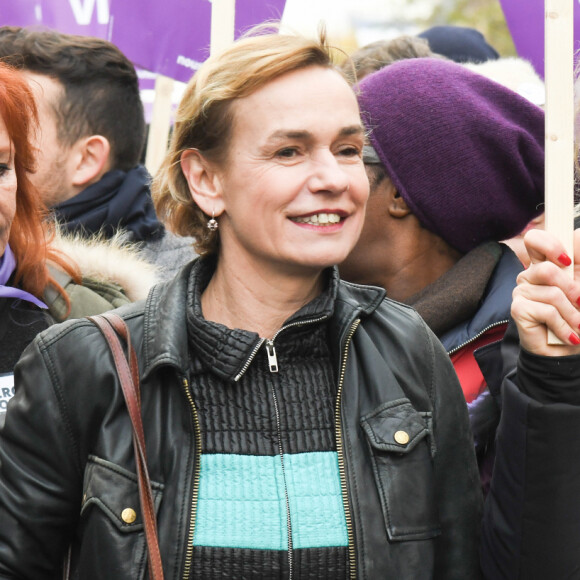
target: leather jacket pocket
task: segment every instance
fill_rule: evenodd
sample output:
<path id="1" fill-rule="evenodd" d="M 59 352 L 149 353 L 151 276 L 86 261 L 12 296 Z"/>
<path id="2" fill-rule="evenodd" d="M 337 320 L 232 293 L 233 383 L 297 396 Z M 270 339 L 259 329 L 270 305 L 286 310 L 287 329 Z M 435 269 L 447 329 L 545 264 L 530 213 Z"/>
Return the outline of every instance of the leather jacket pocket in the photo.
<path id="1" fill-rule="evenodd" d="M 76 557 L 72 568 L 76 569 L 75 578 L 110 578 L 114 571 L 115 577 L 137 579 L 144 578 L 147 559 L 147 550 L 138 489 L 137 475 L 113 463 L 90 455 L 85 470 L 78 544 L 74 550 Z M 152 482 L 153 499 L 157 511 L 161 502 L 163 491 L 163 484 Z"/>
<path id="2" fill-rule="evenodd" d="M 436 502 L 432 455 L 434 447 L 431 441 L 431 412 L 419 413 L 411 404 L 408 399 L 399 399 L 382 405 L 361 419 L 361 425 L 365 433 L 370 447 L 373 470 L 389 539 L 393 541 L 422 540 L 432 538 L 440 534 L 440 528 Z"/>

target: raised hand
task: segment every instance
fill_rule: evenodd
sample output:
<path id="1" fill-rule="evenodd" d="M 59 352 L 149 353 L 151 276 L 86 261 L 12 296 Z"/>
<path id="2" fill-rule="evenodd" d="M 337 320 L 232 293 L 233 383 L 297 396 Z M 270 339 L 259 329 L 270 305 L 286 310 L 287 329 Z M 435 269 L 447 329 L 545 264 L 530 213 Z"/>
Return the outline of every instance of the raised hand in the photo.
<path id="1" fill-rule="evenodd" d="M 574 231 L 574 246 L 576 259 L 573 279 L 565 269 L 571 262 L 570 257 L 566 254 L 563 246 L 554 236 L 543 230 L 530 230 L 523 239 L 531 261 L 530 267 L 518 276 L 518 284 L 513 293 L 513 300 L 511 312 L 519 332 L 521 347 L 534 354 L 548 356 L 565 356 L 580 353 L 580 230 Z M 564 345 L 547 345 L 547 327 L 563 341 Z"/>

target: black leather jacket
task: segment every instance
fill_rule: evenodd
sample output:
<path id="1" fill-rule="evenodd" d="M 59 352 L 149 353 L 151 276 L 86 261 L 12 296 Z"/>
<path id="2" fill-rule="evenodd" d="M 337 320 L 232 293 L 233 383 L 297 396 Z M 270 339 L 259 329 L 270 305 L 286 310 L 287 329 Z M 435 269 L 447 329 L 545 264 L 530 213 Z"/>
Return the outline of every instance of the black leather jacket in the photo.
<path id="1" fill-rule="evenodd" d="M 465 580 L 479 577 L 478 550 L 481 504 L 477 470 L 465 402 L 451 363 L 439 342 L 412 309 L 385 299 L 383 290 L 341 282 L 330 328 L 340 381 L 337 404 L 337 445 L 349 532 L 350 578 L 373 578 Z M 16 369 L 17 392 L 10 405 L 0 443 L 0 578 L 55 578 L 67 547 L 73 541 L 73 577 L 85 579 L 145 578 L 146 550 L 137 490 L 130 424 L 111 357 L 97 328 L 83 318 L 58 325 L 41 334 L 27 350 Z M 148 461 L 157 509 L 161 551 L 166 579 L 195 577 L 195 562 L 191 558 L 199 448 L 195 404 L 188 385 L 189 358 L 185 319 L 189 265 L 173 281 L 154 287 L 145 303 L 131 305 L 119 310 L 128 323 L 139 358 Z M 138 517 L 130 524 L 122 519 L 125 508 L 135 509 Z"/>

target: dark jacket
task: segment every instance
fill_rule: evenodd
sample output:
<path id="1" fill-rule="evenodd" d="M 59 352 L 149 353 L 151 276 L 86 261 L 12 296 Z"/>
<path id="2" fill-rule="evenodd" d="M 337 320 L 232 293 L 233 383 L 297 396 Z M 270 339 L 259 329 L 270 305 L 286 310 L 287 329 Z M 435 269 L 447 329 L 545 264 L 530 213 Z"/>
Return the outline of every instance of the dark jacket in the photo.
<path id="1" fill-rule="evenodd" d="M 522 264 L 507 245 L 488 242 L 464 256 L 450 271 L 423 291 L 424 299 L 414 304 L 437 335 L 451 358 L 468 404 L 468 409 L 480 471 L 482 490 L 488 492 L 493 466 L 493 444 L 500 415 L 499 406 L 490 394 L 474 355 L 478 349 L 492 342 L 501 340 L 509 321 L 512 296 L 518 274 L 523 270 Z"/>
<path id="2" fill-rule="evenodd" d="M 488 492 L 493 469 L 494 453 L 493 449 L 497 426 L 500 419 L 500 410 L 496 400 L 490 393 L 476 360 L 478 350 L 493 342 L 501 341 L 509 322 L 513 291 L 516 285 L 517 276 L 523 270 L 523 266 L 513 251 L 505 245 L 501 244 L 502 254 L 490 278 L 479 308 L 473 317 L 447 332 L 440 338 L 450 356 L 464 391 L 479 392 L 473 400 L 468 400 L 468 409 L 480 471 L 482 485 L 485 495 Z"/>
<path id="3" fill-rule="evenodd" d="M 28 302 L 13 298 L 0 298 L 0 424 L 3 423 L 7 404 L 14 392 L 13 374 L 15 365 L 24 350 L 33 340 L 37 334 L 56 322 L 102 313 L 146 297 L 149 289 L 158 281 L 154 268 L 138 255 L 136 249 L 122 245 L 118 239 L 85 241 L 78 238 L 57 235 L 51 242 L 53 249 L 77 265 L 82 279 L 82 284 L 77 284 L 69 274 L 52 264 L 47 265 L 51 276 L 64 290 L 70 303 L 50 284 L 45 289 L 41 300 L 49 307 L 45 310 Z"/>
<path id="4" fill-rule="evenodd" d="M 487 343 L 487 337 L 491 336 L 494 340 L 499 340 L 505 331 L 509 319 L 512 299 L 512 293 L 516 285 L 517 276 L 523 269 L 522 264 L 508 246 L 498 244 L 501 254 L 497 263 L 490 276 L 476 311 L 465 320 L 442 333 L 438 333 L 440 340 L 451 357 L 453 362 L 459 361 L 460 352 L 468 352 L 473 361 L 473 367 L 467 367 L 464 374 L 459 374 L 464 392 L 470 392 L 478 394 L 483 390 L 485 383 L 471 352 Z M 476 386 L 471 386 L 468 382 L 475 382 Z"/>
<path id="5" fill-rule="evenodd" d="M 579 579 L 580 534 L 577 529 L 580 518 L 580 439 L 578 435 L 580 422 L 580 356 L 558 357 L 540 357 L 520 350 L 516 325 L 511 323 L 502 342 L 485 347 L 476 354 L 491 391 L 502 401 L 501 421 L 497 433 L 497 452 L 492 483 L 485 507 L 482 549 L 488 556 L 481 558 L 486 577 L 498 580 L 564 578 Z"/>
<path id="6" fill-rule="evenodd" d="M 30 302 L 12 297 L 1 297 L 0 303 L 0 427 L 3 423 L 8 402 L 14 393 L 13 369 L 23 351 L 33 340 L 37 334 L 48 327 L 53 322 L 40 307 Z"/>
<path id="7" fill-rule="evenodd" d="M 18 298 L 6 297 L 1 297 L 0 302 L 0 375 L 12 373 L 15 365 L 25 348 L 32 342 L 36 335 L 50 326 L 54 322 L 43 310 L 33 303 Z M 0 403 L 0 413 L 4 410 Z"/>
<path id="8" fill-rule="evenodd" d="M 352 578 L 377 578 L 463 580 L 479 577 L 478 555 L 481 497 L 466 408 L 453 368 L 439 342 L 412 309 L 385 299 L 383 290 L 341 282 L 329 331 L 339 378 L 337 405 L 337 447 L 348 525 Z M 146 551 L 141 516 L 129 524 L 120 517 L 125 508 L 138 506 L 135 466 L 128 417 L 109 351 L 97 328 L 84 319 L 55 326 L 39 336 L 16 368 L 17 393 L 10 404 L 0 444 L 0 578 L 49 578 L 55 575 L 66 547 L 73 541 L 73 569 L 77 578 L 144 578 Z M 190 264 L 173 281 L 154 287 L 145 303 L 134 304 L 119 310 L 129 325 L 139 360 L 148 461 L 158 514 L 160 544 L 166 578 L 189 577 L 196 564 L 191 559 L 199 449 L 195 402 L 188 384 L 189 357 L 185 318 Z M 409 436 L 408 442 L 394 435 L 402 431 Z"/>

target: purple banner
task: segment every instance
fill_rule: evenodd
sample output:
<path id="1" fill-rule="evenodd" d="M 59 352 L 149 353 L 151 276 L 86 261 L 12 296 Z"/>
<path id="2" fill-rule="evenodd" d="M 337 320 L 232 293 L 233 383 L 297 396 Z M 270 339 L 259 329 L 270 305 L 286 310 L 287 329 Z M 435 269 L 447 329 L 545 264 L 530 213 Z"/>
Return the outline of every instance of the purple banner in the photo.
<path id="1" fill-rule="evenodd" d="M 0 25 L 29 26 L 36 25 L 54 29 L 66 33 L 109 38 L 110 0 L 0 0 Z"/>
<path id="2" fill-rule="evenodd" d="M 212 5 L 210 0 L 143 0 L 137 4 L 126 0 L 111 0 L 112 23 L 110 40 L 116 44 L 133 62 L 143 68 L 186 83 L 194 72 L 209 55 Z M 236 38 L 251 26 L 267 20 L 280 20 L 286 0 L 236 0 L 235 34 Z"/>
<path id="3" fill-rule="evenodd" d="M 280 21 L 285 7 L 285 0 L 236 0 L 235 25 L 235 37 L 237 38 L 253 26 L 266 21 Z"/>
<path id="4" fill-rule="evenodd" d="M 530 61 L 540 76 L 544 78 L 544 40 L 545 4 L 544 0 L 501 0 L 501 5 L 517 51 L 519 56 Z M 580 10 L 574 9 L 574 47 L 575 53 L 580 47 Z M 574 5 L 578 2 L 574 0 Z"/>
<path id="5" fill-rule="evenodd" d="M 32 26 L 37 25 L 55 29 L 67 33 L 101 37 L 113 41 L 137 66 L 185 82 L 209 55 L 212 3 L 208 0 L 0 0 L 0 25 Z M 237 0 L 235 14 L 235 37 L 239 36 L 253 25 L 268 20 L 281 20 L 286 0 Z"/>
<path id="6" fill-rule="evenodd" d="M 138 8 L 126 0 L 112 0 L 113 19 L 111 40 L 136 64 L 145 69 L 185 82 L 208 56 L 209 49 L 212 5 L 208 0 L 174 0 L 163 2 L 152 0 L 145 0 L 140 3 Z"/>

